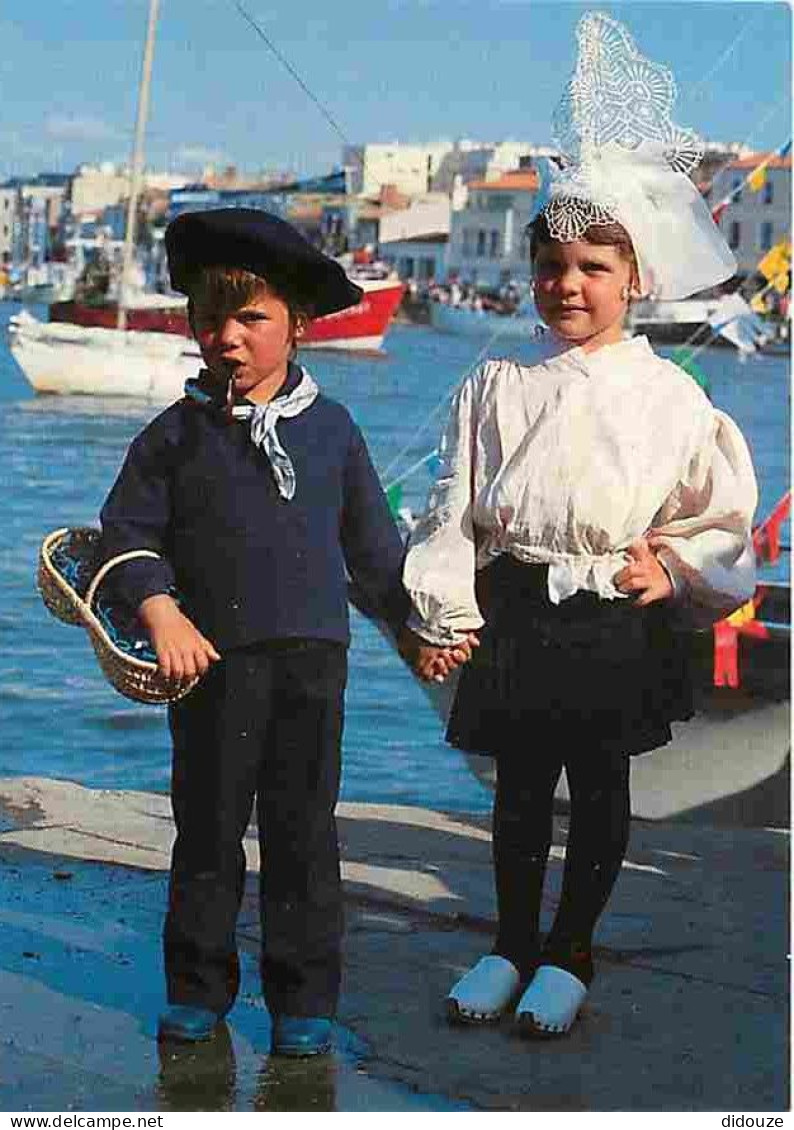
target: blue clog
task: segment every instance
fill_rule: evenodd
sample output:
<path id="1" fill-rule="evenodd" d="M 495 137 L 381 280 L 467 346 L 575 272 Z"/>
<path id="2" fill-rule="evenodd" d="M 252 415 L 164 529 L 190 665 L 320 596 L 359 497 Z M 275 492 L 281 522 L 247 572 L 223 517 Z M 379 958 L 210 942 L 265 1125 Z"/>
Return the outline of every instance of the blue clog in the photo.
<path id="1" fill-rule="evenodd" d="M 327 1053 L 331 1048 L 332 1023 L 330 1019 L 323 1017 L 299 1017 L 284 1015 L 274 1017 L 271 1054 L 296 1057 L 304 1057 Z"/>
<path id="2" fill-rule="evenodd" d="M 204 1007 L 180 1004 L 174 1004 L 168 1006 L 160 1015 L 158 1023 L 158 1040 L 173 1040 L 191 1043 L 203 1041 L 210 1039 L 219 1023 L 221 1018 L 217 1013 Z"/>

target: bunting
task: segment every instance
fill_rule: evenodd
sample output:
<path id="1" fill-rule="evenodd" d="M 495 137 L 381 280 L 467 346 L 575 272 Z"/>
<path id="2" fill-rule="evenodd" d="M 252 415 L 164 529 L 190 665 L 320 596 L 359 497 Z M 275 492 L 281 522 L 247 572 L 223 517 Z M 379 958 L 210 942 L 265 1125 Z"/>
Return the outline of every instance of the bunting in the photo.
<path id="1" fill-rule="evenodd" d="M 768 164 L 774 158 L 783 158 L 790 153 L 792 141 L 790 139 L 774 151 L 766 155 L 763 159 L 748 175 L 743 181 L 733 187 L 730 193 L 719 202 L 711 211 L 712 217 L 715 223 L 719 223 L 726 209 L 740 193 L 746 187 L 755 192 L 759 191 L 766 182 Z"/>
<path id="2" fill-rule="evenodd" d="M 791 498 L 791 491 L 785 493 L 767 517 L 753 532 L 752 538 L 758 564 L 764 563 L 775 564 L 780 554 L 780 531 L 783 524 L 790 514 Z"/>
<path id="3" fill-rule="evenodd" d="M 766 173 L 768 160 L 760 165 L 751 173 L 747 179 L 747 185 L 750 190 L 757 193 L 762 188 L 766 181 Z"/>
<path id="4" fill-rule="evenodd" d="M 759 585 L 753 598 L 729 616 L 715 624 L 713 630 L 713 686 L 737 688 L 741 685 L 739 665 L 739 636 L 749 636 L 758 639 L 769 639 L 769 629 L 755 617 L 765 595 L 764 587 Z M 780 528 L 790 514 L 791 494 L 789 490 L 778 502 L 765 520 L 753 530 L 752 538 L 757 562 L 775 564 L 781 551 Z"/>
<path id="5" fill-rule="evenodd" d="M 791 240 L 785 239 L 772 247 L 757 264 L 757 269 L 772 287 L 782 294 L 789 290 L 791 265 Z"/>
<path id="6" fill-rule="evenodd" d="M 709 398 L 711 400 L 711 385 L 708 377 L 702 369 L 693 359 L 693 351 L 684 347 L 680 347 L 673 352 L 671 359 L 676 364 L 692 377 Z"/>
<path id="7" fill-rule="evenodd" d="M 394 518 L 400 517 L 400 510 L 402 506 L 403 494 L 402 483 L 396 483 L 387 488 L 385 492 L 390 511 Z"/>

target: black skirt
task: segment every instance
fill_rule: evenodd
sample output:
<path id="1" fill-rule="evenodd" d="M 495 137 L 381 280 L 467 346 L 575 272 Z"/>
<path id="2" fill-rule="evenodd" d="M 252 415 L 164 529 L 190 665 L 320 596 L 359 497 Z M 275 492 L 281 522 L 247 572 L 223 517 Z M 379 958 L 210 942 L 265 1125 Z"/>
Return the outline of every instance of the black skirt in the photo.
<path id="1" fill-rule="evenodd" d="M 664 602 L 640 609 L 629 599 L 601 600 L 597 595 L 583 591 L 555 606 L 548 597 L 547 566 L 523 565 L 504 554 L 477 575 L 477 598 L 485 623 L 472 659 L 462 670 L 447 729 L 447 742 L 468 752 L 499 756 L 524 753 L 539 743 L 587 743 L 590 747 L 633 755 L 656 748 L 671 740 L 670 721 L 691 718 L 693 710 L 687 639 L 672 630 Z"/>

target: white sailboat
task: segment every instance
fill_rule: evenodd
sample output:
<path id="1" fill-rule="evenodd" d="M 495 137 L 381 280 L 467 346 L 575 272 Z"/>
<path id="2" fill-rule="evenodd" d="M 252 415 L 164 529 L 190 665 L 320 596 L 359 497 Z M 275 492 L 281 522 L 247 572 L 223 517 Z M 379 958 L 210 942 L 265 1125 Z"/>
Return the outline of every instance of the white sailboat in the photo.
<path id="1" fill-rule="evenodd" d="M 143 151 L 159 0 L 149 0 L 147 31 L 139 91 L 116 325 L 109 316 L 101 326 L 70 321 L 41 322 L 26 310 L 12 317 L 9 323 L 9 349 L 32 387 L 38 393 L 141 397 L 157 401 L 173 400 L 182 395 L 185 379 L 196 376 L 201 365 L 200 354 L 185 324 L 183 297 L 135 293 L 135 227 L 143 170 Z M 394 273 L 352 268 L 347 271 L 364 293 L 358 305 L 312 321 L 301 347 L 311 348 L 379 351 L 389 324 L 404 293 L 404 285 Z M 135 315 L 145 310 L 150 316 L 156 307 L 163 307 L 163 333 L 134 328 Z M 170 322 L 182 323 L 181 330 L 165 326 Z"/>

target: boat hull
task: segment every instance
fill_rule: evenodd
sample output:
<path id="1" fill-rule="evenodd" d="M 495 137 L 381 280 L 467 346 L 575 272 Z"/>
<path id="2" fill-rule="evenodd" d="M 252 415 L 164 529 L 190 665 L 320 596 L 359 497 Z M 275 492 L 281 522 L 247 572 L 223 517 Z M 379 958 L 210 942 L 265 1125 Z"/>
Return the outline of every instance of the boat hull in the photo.
<path id="1" fill-rule="evenodd" d="M 484 310 L 476 310 L 435 302 L 430 304 L 430 320 L 433 327 L 441 332 L 472 337 L 495 337 L 507 339 L 535 339 L 544 331 L 539 317 L 535 314 L 519 312 L 511 315 L 502 315 Z"/>
<path id="2" fill-rule="evenodd" d="M 394 278 L 379 280 L 357 280 L 364 290 L 361 301 L 351 308 L 311 321 L 300 347 L 353 350 L 377 350 L 381 348 L 386 331 L 392 320 L 404 293 L 404 285 Z M 135 332 L 174 334 L 190 338 L 190 330 L 184 301 L 168 304 L 132 306 L 127 309 L 127 330 Z M 69 324 L 92 328 L 116 329 L 119 310 L 115 304 L 91 305 L 70 301 L 54 303 L 49 308 L 50 323 Z"/>
<path id="3" fill-rule="evenodd" d="M 690 638 L 695 680 L 696 714 L 689 722 L 673 725 L 673 740 L 659 749 L 632 759 L 631 815 L 641 819 L 682 819 L 721 824 L 763 823 L 788 827 L 789 763 L 791 734 L 789 596 L 788 585 L 762 585 L 769 615 L 767 639 L 740 635 L 737 641 L 740 687 L 714 687 L 714 642 L 712 632 L 692 632 Z M 457 687 L 457 671 L 441 684 L 417 682 L 438 716 L 441 733 L 446 724 Z M 463 753 L 468 769 L 488 790 L 495 786 L 495 763 L 493 758 Z M 397 645 L 391 632 L 374 614 L 363 595 L 352 585 L 349 592 L 350 602 L 376 626 L 395 653 Z M 570 799 L 563 776 L 555 796 L 563 807 Z"/>
<path id="4" fill-rule="evenodd" d="M 198 374 L 202 362 L 197 347 L 183 337 L 158 333 L 126 332 L 110 329 L 39 323 L 29 315 L 22 314 L 12 318 L 9 331 L 11 353 L 34 390 L 39 394 L 122 396 L 165 403 L 178 398 L 183 394 L 185 380 Z"/>

